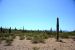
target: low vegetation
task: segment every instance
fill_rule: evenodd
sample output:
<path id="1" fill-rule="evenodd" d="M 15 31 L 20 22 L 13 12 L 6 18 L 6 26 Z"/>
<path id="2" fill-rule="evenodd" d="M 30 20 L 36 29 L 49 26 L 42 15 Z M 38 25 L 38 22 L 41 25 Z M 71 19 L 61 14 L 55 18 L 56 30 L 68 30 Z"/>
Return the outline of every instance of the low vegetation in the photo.
<path id="1" fill-rule="evenodd" d="M 39 50 L 39 47 L 34 47 L 31 49 L 35 50 Z"/>
<path id="2" fill-rule="evenodd" d="M 56 37 L 56 31 L 51 30 L 53 29 L 49 30 L 33 30 L 35 31 L 31 30 L 26 30 L 22 29 L 24 30 L 11 29 L 11 26 L 9 29 L 3 28 L 1 26 L 0 31 L 0 44 L 4 39 L 6 41 L 7 45 L 11 45 L 11 44 L 17 35 L 18 36 L 20 37 L 20 40 L 24 40 L 26 37 L 27 40 L 31 40 L 32 43 L 45 43 L 45 40 L 51 37 L 57 38 Z M 68 32 L 64 31 L 59 31 L 59 35 L 61 35 L 58 37 L 63 38 L 71 38 L 75 40 L 75 31 Z"/>

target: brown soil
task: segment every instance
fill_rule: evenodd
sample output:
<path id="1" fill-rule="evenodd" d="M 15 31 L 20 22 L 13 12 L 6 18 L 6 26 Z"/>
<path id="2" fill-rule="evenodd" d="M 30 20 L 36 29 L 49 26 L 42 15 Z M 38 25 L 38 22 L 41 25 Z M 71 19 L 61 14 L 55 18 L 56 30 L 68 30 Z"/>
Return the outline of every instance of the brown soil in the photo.
<path id="1" fill-rule="evenodd" d="M 5 42 L 3 41 L 0 45 L 0 50 L 33 50 L 34 46 L 35 47 L 39 48 L 39 50 L 75 50 L 75 41 L 72 39 L 62 39 L 63 42 L 56 42 L 55 38 L 50 38 L 45 40 L 46 43 L 45 44 L 41 43 L 36 44 L 32 44 L 30 40 L 25 40 L 27 39 L 21 40 L 19 40 L 19 37 L 16 37 L 13 42 L 11 46 L 5 46 Z"/>

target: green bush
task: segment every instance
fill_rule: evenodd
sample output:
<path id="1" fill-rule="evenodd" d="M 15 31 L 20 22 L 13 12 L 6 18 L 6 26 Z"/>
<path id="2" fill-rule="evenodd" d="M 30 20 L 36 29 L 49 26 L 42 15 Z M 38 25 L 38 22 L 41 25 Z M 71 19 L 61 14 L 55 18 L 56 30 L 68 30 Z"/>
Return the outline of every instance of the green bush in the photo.
<path id="1" fill-rule="evenodd" d="M 69 38 L 69 34 L 67 33 L 61 33 L 60 36 L 62 38 Z"/>
<path id="2" fill-rule="evenodd" d="M 45 43 L 43 37 L 39 36 L 34 36 L 32 40 L 32 43 Z"/>
<path id="3" fill-rule="evenodd" d="M 49 37 L 49 35 L 48 35 L 45 33 L 40 36 L 44 39 L 48 39 Z"/>
<path id="4" fill-rule="evenodd" d="M 6 46 L 10 46 L 13 40 L 14 39 L 10 36 L 6 38 Z"/>
<path id="5" fill-rule="evenodd" d="M 28 36 L 25 38 L 28 40 L 32 40 L 32 37 Z"/>

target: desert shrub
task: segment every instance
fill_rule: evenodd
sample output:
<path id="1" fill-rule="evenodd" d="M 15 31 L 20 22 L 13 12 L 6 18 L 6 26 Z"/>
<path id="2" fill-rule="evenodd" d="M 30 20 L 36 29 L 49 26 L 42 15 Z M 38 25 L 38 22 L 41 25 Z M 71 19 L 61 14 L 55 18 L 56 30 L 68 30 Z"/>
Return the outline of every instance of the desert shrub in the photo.
<path id="1" fill-rule="evenodd" d="M 45 43 L 43 37 L 39 36 L 34 36 L 32 40 L 32 43 Z"/>
<path id="2" fill-rule="evenodd" d="M 6 37 L 1 37 L 0 36 L 1 40 L 6 40 Z"/>
<path id="3" fill-rule="evenodd" d="M 4 38 L 5 37 L 8 37 L 9 35 L 9 33 L 3 33 Z"/>
<path id="4" fill-rule="evenodd" d="M 62 38 L 69 38 L 69 34 L 67 33 L 61 33 L 60 36 Z"/>
<path id="5" fill-rule="evenodd" d="M 67 33 L 71 36 L 75 36 L 75 32 L 70 33 L 72 32 Z"/>
<path id="6" fill-rule="evenodd" d="M 55 50 L 56 50 L 56 48 L 52 49 Z"/>
<path id="7" fill-rule="evenodd" d="M 13 35 L 12 38 L 15 39 L 16 35 Z"/>
<path id="8" fill-rule="evenodd" d="M 33 37 L 33 33 L 27 33 L 26 35 L 31 37 L 32 35 Z"/>
<path id="9" fill-rule="evenodd" d="M 61 36 L 61 38 L 68 38 L 70 37 L 66 35 L 62 35 L 64 36 Z"/>
<path id="10" fill-rule="evenodd" d="M 0 37 L 0 45 L 2 41 Z"/>
<path id="11" fill-rule="evenodd" d="M 21 35 L 20 36 L 20 40 L 24 40 L 25 38 L 25 36 Z"/>
<path id="12" fill-rule="evenodd" d="M 6 42 L 13 41 L 13 39 L 10 35 L 9 37 L 6 37 Z"/>
<path id="13" fill-rule="evenodd" d="M 39 50 L 39 47 L 34 47 L 31 49 L 35 50 Z"/>
<path id="14" fill-rule="evenodd" d="M 13 41 L 8 41 L 6 44 L 6 46 L 10 46 L 12 42 Z"/>
<path id="15" fill-rule="evenodd" d="M 28 36 L 25 38 L 28 40 L 32 40 L 32 37 Z"/>
<path id="16" fill-rule="evenodd" d="M 41 34 L 41 37 L 44 39 L 48 39 L 49 38 L 49 34 L 48 36 L 45 32 L 44 34 Z"/>
<path id="17" fill-rule="evenodd" d="M 75 40 L 75 36 L 70 36 L 71 40 L 72 38 L 74 42 Z"/>
<path id="18" fill-rule="evenodd" d="M 70 38 L 75 39 L 75 36 L 70 36 Z"/>
<path id="19" fill-rule="evenodd" d="M 6 38 L 6 46 L 10 46 L 13 40 L 14 39 L 10 36 Z"/>
<path id="20" fill-rule="evenodd" d="M 23 34 L 21 31 L 14 31 L 14 34 L 17 36 L 19 36 Z"/>

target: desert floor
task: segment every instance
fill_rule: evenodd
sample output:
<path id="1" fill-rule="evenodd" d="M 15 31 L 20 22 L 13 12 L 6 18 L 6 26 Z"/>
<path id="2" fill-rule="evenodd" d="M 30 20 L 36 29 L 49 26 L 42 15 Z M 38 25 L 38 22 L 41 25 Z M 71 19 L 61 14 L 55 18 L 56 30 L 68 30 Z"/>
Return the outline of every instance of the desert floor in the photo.
<path id="1" fill-rule="evenodd" d="M 27 39 L 21 40 L 20 41 L 18 35 L 14 40 L 11 46 L 5 46 L 6 43 L 3 41 L 0 45 L 0 50 L 33 50 L 34 47 L 38 48 L 38 50 L 75 50 L 75 41 L 72 39 L 62 39 L 63 42 L 56 42 L 56 39 L 54 38 L 50 38 L 45 40 L 46 43 L 42 44 L 44 43 L 33 44 L 32 45 L 31 40 L 25 40 Z"/>

